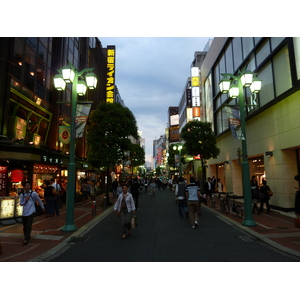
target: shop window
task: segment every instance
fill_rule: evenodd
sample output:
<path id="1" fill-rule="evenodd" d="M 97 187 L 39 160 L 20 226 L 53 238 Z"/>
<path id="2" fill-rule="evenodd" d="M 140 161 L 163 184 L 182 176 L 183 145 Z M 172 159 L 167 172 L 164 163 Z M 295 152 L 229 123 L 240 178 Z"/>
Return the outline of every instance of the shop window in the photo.
<path id="1" fill-rule="evenodd" d="M 273 62 L 274 72 L 275 84 L 276 96 L 278 96 L 284 92 L 292 87 L 291 74 L 289 56 L 288 47 L 286 46 L 274 57 Z"/>

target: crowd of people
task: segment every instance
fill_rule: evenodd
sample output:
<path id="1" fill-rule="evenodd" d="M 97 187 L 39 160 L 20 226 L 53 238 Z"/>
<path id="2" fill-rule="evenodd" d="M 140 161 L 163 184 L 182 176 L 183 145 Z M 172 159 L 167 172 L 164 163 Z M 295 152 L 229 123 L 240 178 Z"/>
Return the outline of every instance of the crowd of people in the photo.
<path id="1" fill-rule="evenodd" d="M 212 201 L 213 194 L 218 193 L 219 195 L 223 193 L 224 187 L 220 179 L 216 180 L 214 176 L 208 179 L 202 185 L 196 177 L 189 177 L 190 184 L 187 184 L 184 178 L 180 176 L 177 180 L 162 178 L 128 179 L 122 184 L 116 180 L 112 184 L 112 190 L 113 196 L 116 200 L 114 207 L 114 212 L 120 217 L 122 234 L 122 239 L 126 238 L 130 233 L 133 219 L 136 219 L 136 212 L 138 209 L 138 201 L 140 194 L 144 191 L 155 198 L 155 189 L 166 189 L 167 187 L 175 192 L 176 201 L 180 218 L 189 218 L 191 227 L 194 228 L 198 227 L 198 216 L 201 215 L 201 202 L 207 205 L 207 201 Z M 32 191 L 30 183 L 26 182 L 24 185 L 24 191 L 20 196 L 20 204 L 23 208 L 22 220 L 24 237 L 22 244 L 27 245 L 30 239 L 31 230 L 33 219 L 36 213 L 36 207 L 35 203 L 37 202 L 43 211 L 46 211 L 46 217 L 51 217 L 59 214 L 60 199 L 59 196 L 61 188 L 53 179 L 44 181 L 44 192 L 46 203 L 46 208 L 36 192 Z M 259 215 L 262 211 L 266 203 L 267 213 L 271 211 L 269 201 L 273 194 L 265 179 L 260 186 L 256 180 L 256 176 L 252 176 L 251 181 L 251 192 L 253 207 L 253 213 L 257 212 Z M 96 185 L 84 180 L 81 190 L 85 202 L 90 195 L 92 201 L 96 196 Z M 300 218 L 300 176 L 298 174 L 293 178 L 299 183 L 296 188 L 295 203 L 295 213 L 297 218 Z M 260 202 L 260 207 L 257 206 Z"/>

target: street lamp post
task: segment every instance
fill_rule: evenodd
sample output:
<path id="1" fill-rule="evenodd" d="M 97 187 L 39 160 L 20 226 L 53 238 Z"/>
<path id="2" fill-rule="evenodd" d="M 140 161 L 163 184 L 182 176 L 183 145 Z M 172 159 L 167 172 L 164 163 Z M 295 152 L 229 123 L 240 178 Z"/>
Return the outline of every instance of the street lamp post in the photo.
<path id="1" fill-rule="evenodd" d="M 181 155 L 182 145 L 177 145 L 179 146 L 174 145 L 173 148 L 173 149 L 175 152 L 178 148 L 179 154 L 180 166 L 179 164 L 180 168 L 180 170 L 179 174 L 180 172 L 180 177 L 182 177 L 182 170 L 181 159 Z"/>
<path id="2" fill-rule="evenodd" d="M 85 93 L 87 88 L 92 89 L 96 88 L 97 82 L 97 78 L 93 73 L 89 73 L 85 76 L 86 78 L 86 83 L 81 80 L 77 80 L 84 74 L 88 72 L 92 72 L 95 68 L 87 68 L 79 72 L 68 65 L 59 70 L 60 74 L 54 75 L 54 83 L 55 87 L 58 91 L 62 91 L 65 89 L 66 83 L 71 84 L 72 97 L 71 102 L 71 113 L 70 136 L 70 148 L 69 152 L 68 175 L 67 195 L 66 208 L 66 222 L 62 229 L 64 231 L 75 231 L 78 229 L 74 223 L 74 203 L 76 195 L 76 175 L 75 152 L 75 140 L 76 136 L 75 127 L 76 107 L 77 101 L 77 95 L 83 96 Z"/>
<path id="3" fill-rule="evenodd" d="M 241 138 L 242 142 L 242 170 L 243 192 L 244 196 L 245 216 L 244 220 L 241 225 L 250 226 L 256 226 L 254 219 L 253 221 L 252 208 L 251 190 L 250 181 L 250 171 L 248 159 L 246 134 L 245 115 L 244 91 L 244 87 L 250 87 L 251 93 L 258 93 L 261 88 L 261 81 L 257 77 L 253 78 L 253 75 L 258 75 L 248 71 L 242 71 L 236 76 L 230 73 L 226 73 L 220 74 L 224 77 L 219 84 L 221 93 L 225 93 L 229 92 L 230 98 L 238 98 L 240 113 L 240 123 L 242 134 Z M 231 84 L 232 81 L 237 81 L 238 84 Z"/>

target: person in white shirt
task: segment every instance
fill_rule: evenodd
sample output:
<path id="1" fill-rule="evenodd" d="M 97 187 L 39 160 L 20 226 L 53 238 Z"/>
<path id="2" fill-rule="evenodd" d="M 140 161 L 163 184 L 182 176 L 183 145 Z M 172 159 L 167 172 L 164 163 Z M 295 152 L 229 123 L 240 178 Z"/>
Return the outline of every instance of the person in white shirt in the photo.
<path id="1" fill-rule="evenodd" d="M 118 215 L 121 219 L 122 237 L 122 239 L 124 239 L 130 234 L 131 230 L 131 221 L 133 216 L 135 215 L 136 211 L 135 205 L 132 194 L 128 192 L 128 186 L 124 184 L 122 187 L 123 192 L 119 195 L 117 200 L 114 206 L 114 213 Z"/>
<path id="2" fill-rule="evenodd" d="M 30 190 L 31 186 L 30 182 L 25 182 L 24 187 L 24 193 L 20 193 L 20 205 L 23 206 L 22 218 L 23 228 L 24 238 L 22 242 L 25 245 L 27 245 L 31 237 L 31 232 L 33 220 L 36 212 L 35 203 L 37 201 L 38 201 L 41 207 L 43 212 L 45 212 L 44 204 L 43 203 L 36 192 Z"/>

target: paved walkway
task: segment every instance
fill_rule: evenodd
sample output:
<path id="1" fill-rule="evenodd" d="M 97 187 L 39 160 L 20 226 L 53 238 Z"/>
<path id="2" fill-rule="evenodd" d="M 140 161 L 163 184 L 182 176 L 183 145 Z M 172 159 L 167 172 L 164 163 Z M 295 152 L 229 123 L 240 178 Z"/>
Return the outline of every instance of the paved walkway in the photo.
<path id="1" fill-rule="evenodd" d="M 65 222 L 66 211 L 62 208 L 59 217 L 45 218 L 45 215 L 36 217 L 33 225 L 31 242 L 25 246 L 20 242 L 23 238 L 22 228 L 22 224 L 18 224 L 6 226 L 0 226 L 0 240 L 2 244 L 4 253 L 0 257 L 0 262 L 49 261 L 51 257 L 61 251 L 71 239 L 83 237 L 82 236 L 111 212 L 113 208 L 109 207 L 104 210 L 102 206 L 103 200 L 103 195 L 96 198 L 96 216 L 92 216 L 92 207 L 90 202 L 75 204 L 74 213 L 74 218 L 77 231 L 73 232 L 63 232 L 61 229 Z M 255 214 L 253 216 L 257 226 L 253 227 L 247 227 L 242 225 L 243 218 L 238 218 L 234 213 L 225 214 L 220 211 L 220 204 L 217 199 L 215 208 L 211 208 L 208 202 L 208 206 L 202 205 L 202 209 L 209 210 L 224 221 L 239 227 L 270 245 L 276 248 L 300 258 L 300 229 L 294 228 L 294 215 L 282 213 L 277 211 L 271 211 L 269 214 L 265 213 L 259 215 Z"/>

